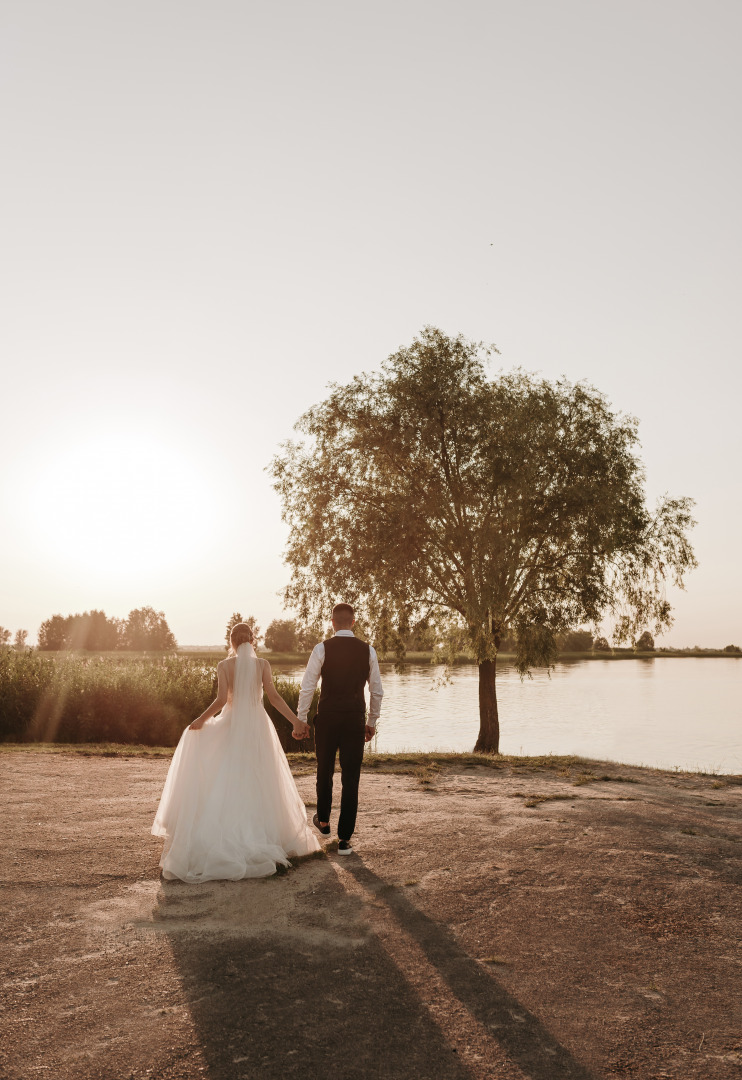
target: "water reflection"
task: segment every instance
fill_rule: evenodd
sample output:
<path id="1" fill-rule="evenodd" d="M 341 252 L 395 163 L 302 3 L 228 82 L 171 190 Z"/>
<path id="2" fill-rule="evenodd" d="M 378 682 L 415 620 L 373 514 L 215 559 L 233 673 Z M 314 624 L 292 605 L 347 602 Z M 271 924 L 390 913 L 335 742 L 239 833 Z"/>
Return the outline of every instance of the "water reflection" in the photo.
<path id="1" fill-rule="evenodd" d="M 633 660 L 589 660 L 560 662 L 549 676 L 544 670 L 534 671 L 532 679 L 522 680 L 507 661 L 500 666 L 498 674 L 502 753 L 573 754 L 666 768 L 697 769 L 720 772 L 742 772 L 742 661 L 732 658 L 655 658 Z M 385 695 L 375 748 L 381 752 L 413 750 L 471 751 L 478 731 L 478 672 L 474 665 L 453 668 L 448 684 L 440 685 L 441 668 L 413 664 L 401 669 L 390 664 L 381 666 Z M 300 680 L 304 669 L 292 668 L 285 673 Z"/>

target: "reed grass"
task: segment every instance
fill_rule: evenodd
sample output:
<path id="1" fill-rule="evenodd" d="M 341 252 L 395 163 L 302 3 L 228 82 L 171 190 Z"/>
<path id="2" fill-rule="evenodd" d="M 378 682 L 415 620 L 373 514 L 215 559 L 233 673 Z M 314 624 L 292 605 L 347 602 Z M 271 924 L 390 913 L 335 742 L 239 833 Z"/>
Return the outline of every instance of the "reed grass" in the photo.
<path id="1" fill-rule="evenodd" d="M 137 656 L 68 654 L 50 657 L 38 652 L 0 650 L 0 742 L 92 744 L 130 744 L 154 747 L 173 747 L 184 729 L 215 698 L 217 689 L 216 668 L 218 655 L 207 660 L 181 656 Z M 299 685 L 278 675 L 274 678 L 279 693 L 295 712 L 298 703 Z M 289 723 L 267 705 L 284 747 L 291 749 Z"/>

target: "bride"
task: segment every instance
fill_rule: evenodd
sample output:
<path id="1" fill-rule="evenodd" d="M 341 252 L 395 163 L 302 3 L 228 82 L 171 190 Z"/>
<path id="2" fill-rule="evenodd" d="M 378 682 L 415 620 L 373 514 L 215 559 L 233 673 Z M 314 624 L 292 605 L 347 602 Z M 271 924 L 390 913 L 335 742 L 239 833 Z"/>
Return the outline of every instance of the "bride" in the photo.
<path id="1" fill-rule="evenodd" d="M 256 657 L 252 627 L 241 622 L 232 628 L 230 656 L 218 664 L 218 692 L 215 701 L 184 731 L 172 759 L 151 833 L 166 838 L 160 865 L 163 877 L 191 882 L 264 877 L 275 873 L 278 865 L 289 866 L 289 856 L 302 856 L 321 849 L 318 841 L 307 825 L 306 812 L 275 729 L 262 704 L 263 690 L 270 701 L 293 725 L 295 739 L 305 738 L 308 731 L 287 706 L 274 687 L 269 663 Z"/>

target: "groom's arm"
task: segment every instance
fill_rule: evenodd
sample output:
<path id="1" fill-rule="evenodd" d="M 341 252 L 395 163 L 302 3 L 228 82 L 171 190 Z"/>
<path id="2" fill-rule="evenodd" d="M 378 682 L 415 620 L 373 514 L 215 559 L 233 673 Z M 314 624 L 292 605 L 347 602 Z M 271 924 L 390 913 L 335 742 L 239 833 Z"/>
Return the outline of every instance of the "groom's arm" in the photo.
<path id="1" fill-rule="evenodd" d="M 383 693 L 378 658 L 374 647 L 369 645 L 369 678 L 368 678 L 370 697 L 368 717 L 366 726 L 367 740 L 373 737 L 380 712 Z"/>
<path id="2" fill-rule="evenodd" d="M 325 656 L 324 643 L 318 643 L 312 652 L 304 675 L 302 680 L 297 710 L 298 717 L 301 722 L 306 723 L 308 714 L 317 685 L 321 675 L 321 671 Z"/>

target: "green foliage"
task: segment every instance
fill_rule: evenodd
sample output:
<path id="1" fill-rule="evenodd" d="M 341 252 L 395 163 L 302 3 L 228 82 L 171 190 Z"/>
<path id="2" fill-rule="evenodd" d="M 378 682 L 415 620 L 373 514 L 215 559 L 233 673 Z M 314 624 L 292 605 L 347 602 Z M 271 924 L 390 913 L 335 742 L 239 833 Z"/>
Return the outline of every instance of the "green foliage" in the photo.
<path id="1" fill-rule="evenodd" d="M 292 653 L 298 650 L 298 638 L 296 620 L 273 620 L 267 628 L 265 638 L 265 647 L 272 652 L 285 653 Z"/>
<path id="2" fill-rule="evenodd" d="M 635 649 L 639 651 L 654 651 L 655 645 L 653 636 L 648 631 L 644 631 L 637 639 L 635 642 Z"/>
<path id="3" fill-rule="evenodd" d="M 518 671 L 554 663 L 559 635 L 584 622 L 595 625 L 606 615 L 614 616 L 616 642 L 629 641 L 648 624 L 658 632 L 672 623 L 664 586 L 669 577 L 678 587 L 695 561 L 686 535 L 693 524 L 690 499 L 663 498 L 653 513 L 645 505 L 642 467 L 637 457 L 637 421 L 612 411 L 603 395 L 589 385 L 541 379 L 517 370 L 488 379 L 484 362 L 496 350 L 427 326 L 411 345 L 390 356 L 377 373 L 359 375 L 302 416 L 296 426 L 303 439 L 286 443 L 272 464 L 272 474 L 290 530 L 286 559 L 293 573 L 284 600 L 304 621 L 321 618 L 338 599 L 352 604 L 378 649 L 403 654 L 409 628 L 422 621 L 450 637 L 452 624 L 467 633 L 470 648 L 480 667 L 480 751 L 497 751 L 499 734 L 494 662 L 504 637 L 515 638 Z"/>
<path id="4" fill-rule="evenodd" d="M 559 636 L 557 643 L 560 652 L 589 652 L 593 647 L 593 636 L 591 631 L 583 629 L 578 629 L 569 631 Z"/>
<path id="5" fill-rule="evenodd" d="M 297 623 L 297 649 L 301 652 L 311 652 L 315 645 L 323 641 L 333 634 L 331 625 L 324 626 L 318 621 L 309 625 L 302 625 Z"/>
<path id="6" fill-rule="evenodd" d="M 156 612 L 151 606 L 131 610 L 126 620 L 107 617 L 103 611 L 96 610 L 67 616 L 56 614 L 42 623 L 38 635 L 38 648 L 44 651 L 78 650 L 96 652 L 103 652 L 121 649 L 135 651 L 169 651 L 177 648 L 177 642 L 169 628 L 163 612 Z"/>
<path id="7" fill-rule="evenodd" d="M 690 500 L 664 498 L 653 513 L 645 506 L 642 467 L 636 455 L 636 421 L 612 411 L 602 394 L 588 385 L 540 379 L 518 370 L 488 379 L 483 361 L 492 350 L 428 326 L 413 343 L 387 359 L 380 373 L 359 375 L 307 412 L 296 425 L 304 439 L 285 444 L 271 469 L 291 531 L 286 557 L 293 574 L 285 599 L 303 619 L 318 618 L 339 598 L 353 604 L 380 646 L 392 642 L 418 621 L 455 618 L 466 631 L 477 661 L 494 658 L 505 634 L 515 637 L 520 670 L 555 659 L 558 635 L 583 622 L 596 623 L 607 613 L 615 617 L 617 641 L 628 641 L 649 622 L 658 632 L 672 621 L 664 589 L 667 578 L 681 586 L 685 572 L 696 564 L 686 534 L 692 524 Z"/>
<path id="8" fill-rule="evenodd" d="M 271 652 L 282 653 L 306 653 L 311 652 L 315 645 L 324 640 L 333 633 L 331 626 L 323 627 L 319 621 L 308 626 L 302 625 L 296 620 L 273 620 L 266 631 L 265 642 L 265 648 Z M 362 623 L 355 626 L 355 635 L 364 638 Z"/>
<path id="9" fill-rule="evenodd" d="M 21 742 L 120 743 L 153 746 L 175 746 L 184 728 L 216 697 L 216 657 L 209 662 L 182 657 L 147 658 L 62 656 L 56 659 L 36 652 L 3 650 L 0 654 L 0 742 L 16 741 Z M 278 691 L 295 711 L 298 704 L 299 685 L 278 675 L 274 680 Z M 265 703 L 285 746 L 294 751 L 299 747 L 290 737 L 291 725 Z M 309 714 L 313 719 L 318 699 L 318 692 Z"/>
<path id="10" fill-rule="evenodd" d="M 175 638 L 169 628 L 163 612 L 157 612 L 151 607 L 144 607 L 130 612 L 125 624 L 124 631 L 125 648 L 137 651 L 151 650 L 160 651 L 174 650 L 177 646 Z"/>
<path id="11" fill-rule="evenodd" d="M 68 632 L 69 620 L 75 617 L 71 616 L 64 617 L 58 613 L 41 623 L 38 634 L 38 649 L 45 651 L 59 651 L 72 647 L 68 644 L 70 636 Z"/>
<path id="12" fill-rule="evenodd" d="M 284 750 L 291 753 L 302 752 L 314 752 L 315 748 L 314 739 L 314 718 L 318 707 L 320 690 L 316 689 L 308 714 L 308 721 L 311 733 L 308 739 L 298 742 L 292 738 L 292 725 L 264 698 L 264 706 L 275 727 Z M 297 682 L 283 677 L 274 673 L 273 679 L 276 690 L 295 714 L 298 709 L 300 686 Z"/>
<path id="13" fill-rule="evenodd" d="M 38 635 L 38 647 L 44 651 L 55 651 L 67 649 L 78 650 L 103 651 L 114 650 L 125 646 L 125 621 L 118 619 L 109 619 L 103 611 L 93 610 L 85 613 L 66 616 L 56 614 L 42 623 Z"/>
<path id="14" fill-rule="evenodd" d="M 207 706 L 214 696 L 215 667 L 172 655 L 161 659 L 124 659 L 71 655 L 54 658 L 28 651 L 3 653 L 0 657 L 0 740 L 82 742 L 95 741 L 132 742 L 150 745 L 173 745 L 186 725 Z"/>
<path id="15" fill-rule="evenodd" d="M 599 652 L 611 652 L 611 646 L 605 637 L 600 636 L 594 640 L 593 647 L 594 651 Z"/>

